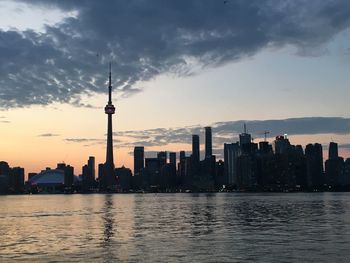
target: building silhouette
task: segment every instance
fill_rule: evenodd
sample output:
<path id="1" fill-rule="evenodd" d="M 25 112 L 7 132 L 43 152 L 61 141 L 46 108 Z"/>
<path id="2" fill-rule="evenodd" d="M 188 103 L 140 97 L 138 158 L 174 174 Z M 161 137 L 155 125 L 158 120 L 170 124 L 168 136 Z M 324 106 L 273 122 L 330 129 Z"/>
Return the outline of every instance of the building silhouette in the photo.
<path id="1" fill-rule="evenodd" d="M 58 170 L 62 170 L 64 173 L 64 186 L 69 188 L 73 186 L 74 182 L 74 168 L 71 166 L 64 163 L 58 163 L 56 169 Z"/>
<path id="2" fill-rule="evenodd" d="M 33 177 L 37 175 L 37 173 L 31 172 L 29 173 L 28 174 L 28 180 L 29 180 Z"/>
<path id="3" fill-rule="evenodd" d="M 95 157 L 93 156 L 89 156 L 88 162 L 88 166 L 91 172 L 91 179 L 94 180 L 95 180 Z"/>
<path id="4" fill-rule="evenodd" d="M 200 159 L 200 144 L 199 135 L 192 135 L 192 158 L 193 162 L 199 163 Z"/>
<path id="5" fill-rule="evenodd" d="M 157 157 L 159 160 L 159 164 L 160 168 L 166 164 L 167 162 L 167 153 L 166 151 L 162 151 L 157 153 Z"/>
<path id="6" fill-rule="evenodd" d="M 326 160 L 325 165 L 325 170 L 326 180 L 327 184 L 331 187 L 336 187 L 336 188 L 344 185 L 346 180 L 345 173 L 345 165 L 344 160 L 343 158 L 338 156 L 338 144 L 334 142 L 330 142 L 328 152 L 328 160 Z"/>
<path id="7" fill-rule="evenodd" d="M 176 152 L 170 152 L 169 155 L 169 163 L 174 166 L 176 167 Z"/>
<path id="8" fill-rule="evenodd" d="M 24 189 L 24 168 L 18 167 L 12 167 L 10 171 L 9 183 L 10 185 L 10 191 L 13 193 L 23 193 Z"/>
<path id="9" fill-rule="evenodd" d="M 137 176 L 141 173 L 140 172 L 144 167 L 144 147 L 142 146 L 137 146 L 135 147 L 134 148 L 134 175 Z"/>
<path id="10" fill-rule="evenodd" d="M 118 179 L 119 187 L 122 191 L 123 192 L 127 192 L 131 189 L 132 185 L 132 173 L 130 169 L 123 166 L 119 168 L 114 169 L 116 170 L 116 175 Z"/>
<path id="11" fill-rule="evenodd" d="M 211 127 L 205 127 L 205 157 L 206 159 L 210 159 L 212 155 L 212 131 Z"/>
<path id="12" fill-rule="evenodd" d="M 338 157 L 338 144 L 334 142 L 330 142 L 328 152 L 328 159 L 333 159 Z"/>
<path id="13" fill-rule="evenodd" d="M 334 187 L 338 187 L 343 185 L 344 177 L 344 168 L 345 170 L 344 163 L 344 159 L 341 157 L 334 157 L 325 161 L 325 168 L 326 182 L 328 186 Z"/>
<path id="14" fill-rule="evenodd" d="M 236 186 L 237 184 L 237 159 L 240 155 L 241 154 L 241 150 L 239 146 L 239 143 L 235 143 L 227 144 L 225 142 L 224 147 L 224 171 L 226 183 L 229 185 Z"/>
<path id="15" fill-rule="evenodd" d="M 243 145 L 251 143 L 252 139 L 251 138 L 251 134 L 248 134 L 247 131 L 246 124 L 244 124 L 244 132 L 239 135 L 239 143 L 240 147 L 243 147 Z"/>
<path id="16" fill-rule="evenodd" d="M 82 185 L 83 191 L 91 191 L 95 186 L 95 157 L 91 156 L 90 156 L 88 160 L 87 164 L 82 167 Z"/>
<path id="17" fill-rule="evenodd" d="M 184 187 L 185 182 L 186 166 L 186 155 L 185 151 L 180 151 L 179 155 L 178 172 L 178 182 L 180 187 Z"/>
<path id="18" fill-rule="evenodd" d="M 308 144 L 305 149 L 306 164 L 306 168 L 307 187 L 311 189 L 315 189 L 322 188 L 325 182 L 324 178 L 323 165 L 323 160 L 322 145 L 317 143 L 313 144 Z"/>
<path id="19" fill-rule="evenodd" d="M 291 145 L 287 136 L 288 135 L 278 135 L 280 136 L 276 136 L 274 143 L 274 150 L 275 154 L 287 154 L 289 152 Z"/>
<path id="20" fill-rule="evenodd" d="M 164 161 L 164 159 L 161 159 L 157 157 L 158 158 L 146 158 L 145 161 L 145 169 L 143 170 L 142 177 L 144 183 L 147 182 L 148 186 L 151 187 L 158 187 L 160 179 L 160 172 L 162 165 L 161 165 Z"/>

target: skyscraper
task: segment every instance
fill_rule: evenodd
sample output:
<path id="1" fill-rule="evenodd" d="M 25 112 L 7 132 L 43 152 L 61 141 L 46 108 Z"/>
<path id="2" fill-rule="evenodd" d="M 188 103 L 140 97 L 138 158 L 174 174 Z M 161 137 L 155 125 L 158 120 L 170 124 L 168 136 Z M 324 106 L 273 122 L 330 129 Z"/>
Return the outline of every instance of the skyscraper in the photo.
<path id="1" fill-rule="evenodd" d="M 91 156 L 90 156 L 88 160 L 87 164 L 82 167 L 82 187 L 83 191 L 90 191 L 95 185 L 95 157 Z"/>
<path id="2" fill-rule="evenodd" d="M 244 131 L 243 133 L 239 135 L 240 146 L 242 147 L 243 145 L 251 143 L 251 134 L 249 134 L 247 133 L 246 124 L 244 124 Z"/>
<path id="3" fill-rule="evenodd" d="M 330 142 L 329 147 L 329 152 L 328 159 L 333 159 L 338 157 L 338 144 L 334 142 Z"/>
<path id="4" fill-rule="evenodd" d="M 290 143 L 286 135 L 284 136 L 276 136 L 276 138 L 274 142 L 274 148 L 275 154 L 286 154 L 290 151 L 291 147 Z"/>
<path id="5" fill-rule="evenodd" d="M 237 160 L 241 153 L 241 150 L 238 143 L 234 143 L 228 144 L 224 143 L 224 168 L 226 183 L 230 185 L 237 185 Z"/>
<path id="6" fill-rule="evenodd" d="M 176 168 L 176 152 L 170 152 L 169 154 L 169 158 L 170 164 L 174 165 Z"/>
<path id="7" fill-rule="evenodd" d="M 10 168 L 7 162 L 3 161 L 0 161 L 0 175 L 8 175 L 10 170 Z"/>
<path id="8" fill-rule="evenodd" d="M 74 183 L 74 168 L 71 166 L 64 163 L 58 163 L 56 169 L 62 170 L 64 173 L 64 183 L 65 187 L 72 187 L 72 186 Z"/>
<path id="9" fill-rule="evenodd" d="M 115 112 L 115 108 L 113 104 L 112 103 L 112 95 L 111 72 L 111 63 L 109 66 L 109 84 L 108 89 L 109 93 L 109 97 L 107 105 L 105 107 L 105 112 L 108 116 L 107 135 L 106 161 L 104 165 L 103 177 L 101 183 L 101 188 L 104 189 L 109 189 L 113 188 L 114 185 L 116 185 L 116 178 L 114 172 L 113 146 L 113 137 L 112 120 L 112 116 Z"/>
<path id="10" fill-rule="evenodd" d="M 197 135 L 192 135 L 192 159 L 195 163 L 199 163 L 200 157 L 200 151 L 199 136 Z"/>
<path id="11" fill-rule="evenodd" d="M 325 180 L 324 181 L 323 166 L 323 162 L 322 145 L 317 143 L 313 144 L 310 144 L 306 145 L 305 152 L 306 161 L 307 175 L 307 186 L 311 188 L 311 187 L 316 188 L 322 187 L 323 184 Z"/>
<path id="12" fill-rule="evenodd" d="M 186 160 L 186 155 L 185 151 L 180 151 L 179 158 L 179 162 L 178 167 L 179 175 L 180 177 L 184 177 L 185 176 Z"/>
<path id="13" fill-rule="evenodd" d="M 167 153 L 166 151 L 162 151 L 157 153 L 157 157 L 160 161 L 160 167 L 164 166 L 167 162 Z"/>
<path id="14" fill-rule="evenodd" d="M 328 159 L 325 163 L 325 167 L 326 181 L 329 186 L 335 186 L 335 187 L 339 186 L 343 184 L 342 175 L 344 172 L 344 160 L 343 158 L 338 156 L 338 144 L 334 142 L 330 142 L 328 152 Z"/>
<path id="15" fill-rule="evenodd" d="M 136 146 L 134 149 L 134 175 L 139 175 L 140 171 L 144 168 L 144 147 L 142 146 Z"/>
<path id="16" fill-rule="evenodd" d="M 206 159 L 210 159 L 212 155 L 212 132 L 211 127 L 205 127 L 205 157 Z"/>
<path id="17" fill-rule="evenodd" d="M 180 155 L 179 159 L 180 157 L 180 162 L 186 158 L 186 154 L 185 151 L 180 151 Z"/>
<path id="18" fill-rule="evenodd" d="M 24 168 L 18 167 L 13 167 L 15 168 L 11 168 L 10 173 L 9 180 L 11 190 L 12 188 L 13 193 L 23 193 L 24 187 Z"/>
<path id="19" fill-rule="evenodd" d="M 91 172 L 91 179 L 94 180 L 95 180 L 95 157 L 93 156 L 89 156 L 88 162 L 88 166 Z"/>

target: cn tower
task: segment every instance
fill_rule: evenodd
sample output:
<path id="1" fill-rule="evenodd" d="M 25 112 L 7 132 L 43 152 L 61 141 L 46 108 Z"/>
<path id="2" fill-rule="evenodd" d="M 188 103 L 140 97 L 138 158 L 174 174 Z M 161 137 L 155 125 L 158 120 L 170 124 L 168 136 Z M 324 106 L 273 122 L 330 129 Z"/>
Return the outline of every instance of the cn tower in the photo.
<path id="1" fill-rule="evenodd" d="M 101 185 L 102 189 L 107 190 L 114 188 L 112 187 L 116 185 L 116 179 L 114 171 L 113 146 L 113 137 L 112 120 L 112 116 L 115 112 L 115 108 L 113 104 L 112 103 L 112 95 L 111 72 L 111 62 L 109 65 L 109 84 L 108 89 L 109 93 L 109 97 L 107 105 L 105 107 L 105 112 L 108 116 L 107 137 L 106 161 L 104 165 L 104 175 L 102 179 Z"/>

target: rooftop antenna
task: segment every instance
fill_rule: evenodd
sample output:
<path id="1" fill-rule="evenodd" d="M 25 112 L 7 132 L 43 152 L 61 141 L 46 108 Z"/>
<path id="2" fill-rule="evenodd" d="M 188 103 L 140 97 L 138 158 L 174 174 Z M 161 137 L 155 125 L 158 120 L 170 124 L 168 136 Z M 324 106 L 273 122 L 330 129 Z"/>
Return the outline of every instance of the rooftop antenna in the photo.
<path id="1" fill-rule="evenodd" d="M 246 134 L 247 133 L 246 124 L 245 122 L 244 124 L 244 133 Z"/>

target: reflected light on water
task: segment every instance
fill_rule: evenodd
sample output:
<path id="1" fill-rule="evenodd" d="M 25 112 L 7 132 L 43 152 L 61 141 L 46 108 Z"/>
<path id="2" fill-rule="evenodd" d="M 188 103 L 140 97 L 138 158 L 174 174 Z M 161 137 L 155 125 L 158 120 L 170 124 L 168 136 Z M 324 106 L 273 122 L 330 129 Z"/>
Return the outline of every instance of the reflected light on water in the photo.
<path id="1" fill-rule="evenodd" d="M 133 262 L 235 262 L 274 262 L 283 260 L 285 262 L 346 262 L 349 256 L 348 247 L 350 240 L 350 193 L 311 193 L 277 194 L 219 193 L 217 194 L 176 194 L 64 195 L 0 196 L 0 262 L 24 261 L 95 262 L 112 262 L 116 261 Z"/>

